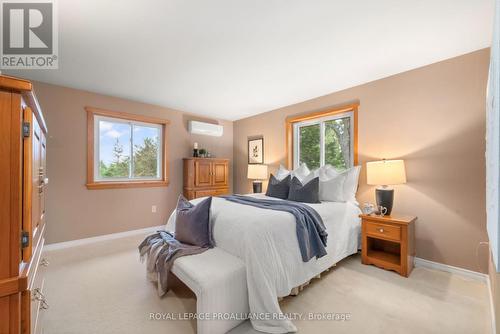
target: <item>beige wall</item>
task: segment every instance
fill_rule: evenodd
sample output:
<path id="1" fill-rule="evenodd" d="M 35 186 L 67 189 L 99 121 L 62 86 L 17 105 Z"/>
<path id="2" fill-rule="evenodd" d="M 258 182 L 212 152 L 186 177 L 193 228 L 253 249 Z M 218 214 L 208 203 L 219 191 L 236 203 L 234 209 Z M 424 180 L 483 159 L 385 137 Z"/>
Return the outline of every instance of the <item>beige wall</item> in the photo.
<path id="1" fill-rule="evenodd" d="M 476 257 L 476 249 L 481 241 L 487 241 L 485 225 L 485 95 L 489 57 L 489 50 L 485 49 L 472 53 L 301 103 L 234 122 L 235 191 L 241 193 L 250 191 L 252 184 L 246 179 L 247 159 L 247 137 L 264 135 L 265 151 L 265 162 L 271 166 L 271 171 L 281 163 L 285 163 L 285 130 L 284 123 L 286 117 L 323 109 L 355 101 L 360 101 L 359 118 L 359 161 L 365 168 L 365 162 L 385 158 L 401 158 L 406 160 L 408 184 L 396 186 L 395 211 L 419 216 L 416 230 L 417 256 L 426 259 L 472 270 L 486 272 L 488 265 L 488 250 L 481 246 Z M 359 202 L 374 201 L 374 187 L 366 186 L 366 173 L 363 167 L 358 194 Z"/>
<path id="2" fill-rule="evenodd" d="M 178 196 L 182 191 L 182 158 L 190 155 L 192 143 L 196 141 L 203 147 L 221 157 L 232 159 L 233 149 L 233 122 L 219 121 L 224 127 L 224 134 L 221 138 L 191 135 L 187 131 L 187 120 L 192 119 L 201 119 L 175 110 L 160 107 L 42 83 L 35 83 L 35 89 L 44 113 L 49 131 L 47 157 L 49 184 L 47 202 L 47 242 L 52 243 L 136 229 L 163 224 L 174 207 Z M 169 146 L 170 182 L 169 187 L 98 190 L 89 190 L 85 187 L 86 179 L 86 114 L 83 106 L 92 106 L 106 109 L 169 119 L 171 123 L 168 128 Z M 157 206 L 157 213 L 151 213 L 152 204 Z"/>

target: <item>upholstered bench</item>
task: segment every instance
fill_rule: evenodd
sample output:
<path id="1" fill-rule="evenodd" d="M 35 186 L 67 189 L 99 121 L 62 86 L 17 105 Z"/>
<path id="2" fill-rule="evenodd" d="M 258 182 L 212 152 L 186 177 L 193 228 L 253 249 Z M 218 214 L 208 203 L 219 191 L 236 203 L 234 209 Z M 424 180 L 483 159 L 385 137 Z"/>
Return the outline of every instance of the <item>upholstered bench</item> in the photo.
<path id="1" fill-rule="evenodd" d="M 200 254 L 182 257 L 176 259 L 172 268 L 172 272 L 195 293 L 197 300 L 197 334 L 223 334 L 235 327 L 243 321 L 243 316 L 249 312 L 249 308 L 245 266 L 241 259 L 230 254 L 219 248 L 215 247 Z"/>

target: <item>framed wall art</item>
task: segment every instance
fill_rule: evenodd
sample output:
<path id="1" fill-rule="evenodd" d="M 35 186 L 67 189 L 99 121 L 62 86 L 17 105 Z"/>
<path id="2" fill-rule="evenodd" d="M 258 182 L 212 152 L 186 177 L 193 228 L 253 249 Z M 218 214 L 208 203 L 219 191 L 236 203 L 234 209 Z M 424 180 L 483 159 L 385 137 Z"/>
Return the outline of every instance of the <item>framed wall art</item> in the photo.
<path id="1" fill-rule="evenodd" d="M 248 142 L 248 164 L 263 164 L 264 162 L 264 142 L 263 138 L 259 138 L 255 139 L 249 139 Z"/>

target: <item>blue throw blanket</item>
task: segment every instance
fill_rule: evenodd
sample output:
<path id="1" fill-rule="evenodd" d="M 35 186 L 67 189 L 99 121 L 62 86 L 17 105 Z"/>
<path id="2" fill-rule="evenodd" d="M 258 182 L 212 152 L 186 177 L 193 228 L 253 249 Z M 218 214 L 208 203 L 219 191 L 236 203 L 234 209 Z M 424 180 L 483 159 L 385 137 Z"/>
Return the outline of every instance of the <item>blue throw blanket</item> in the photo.
<path id="1" fill-rule="evenodd" d="M 314 209 L 307 205 L 296 202 L 284 200 L 278 200 L 260 199 L 252 197 L 239 195 L 220 196 L 229 201 L 241 204 L 248 205 L 259 208 L 288 212 L 292 214 L 296 220 L 296 233 L 303 261 L 307 262 L 314 257 L 320 258 L 327 254 L 325 247 L 327 242 L 327 233 L 321 217 Z"/>

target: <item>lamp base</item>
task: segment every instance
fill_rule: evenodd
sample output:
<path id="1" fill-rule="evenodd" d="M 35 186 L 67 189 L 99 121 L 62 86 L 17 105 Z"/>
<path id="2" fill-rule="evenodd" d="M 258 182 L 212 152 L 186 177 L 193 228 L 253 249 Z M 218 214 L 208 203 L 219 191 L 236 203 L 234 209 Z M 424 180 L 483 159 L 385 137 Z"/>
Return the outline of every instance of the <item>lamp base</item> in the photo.
<path id="1" fill-rule="evenodd" d="M 376 199 L 377 207 L 379 208 L 380 206 L 384 207 L 388 210 L 385 214 L 386 215 L 390 215 L 392 211 L 393 206 L 394 194 L 394 189 L 376 189 Z"/>
<path id="2" fill-rule="evenodd" d="M 261 193 L 262 191 L 262 182 L 260 181 L 253 181 L 253 193 Z"/>

